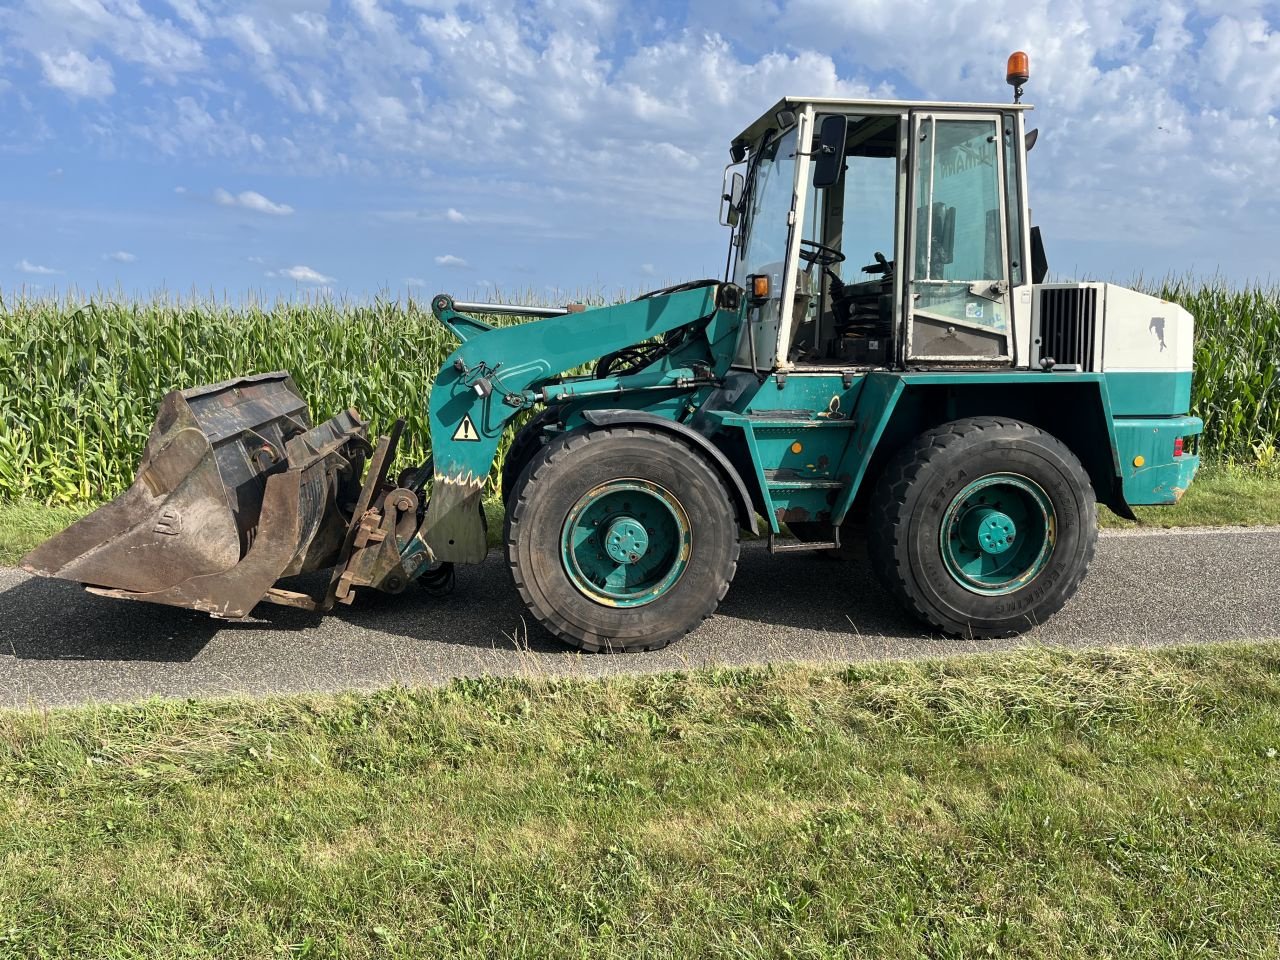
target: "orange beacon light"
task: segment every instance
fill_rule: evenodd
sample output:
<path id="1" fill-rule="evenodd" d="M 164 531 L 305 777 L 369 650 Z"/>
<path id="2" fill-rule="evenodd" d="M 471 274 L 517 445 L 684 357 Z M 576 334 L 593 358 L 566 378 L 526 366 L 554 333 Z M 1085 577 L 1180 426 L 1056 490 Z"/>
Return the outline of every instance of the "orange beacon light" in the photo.
<path id="1" fill-rule="evenodd" d="M 1029 79 L 1029 57 L 1024 51 L 1016 51 L 1009 56 L 1007 63 L 1006 82 L 1015 88 L 1015 103 L 1020 101 L 1023 91 L 1023 86 Z"/>

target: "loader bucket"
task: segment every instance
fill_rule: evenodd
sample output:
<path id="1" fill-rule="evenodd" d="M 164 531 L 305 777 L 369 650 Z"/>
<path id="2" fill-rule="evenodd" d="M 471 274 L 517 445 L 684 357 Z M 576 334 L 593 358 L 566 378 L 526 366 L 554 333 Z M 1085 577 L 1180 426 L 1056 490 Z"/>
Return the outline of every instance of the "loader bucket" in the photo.
<path id="1" fill-rule="evenodd" d="M 277 372 L 167 394 L 162 402 L 134 482 L 126 492 L 34 550 L 22 563 L 32 573 L 80 582 L 95 593 L 191 608 L 227 618 L 243 617 L 270 592 L 277 578 L 336 564 L 349 526 L 341 508 L 357 500 L 367 447 L 365 422 L 351 409 L 313 428 L 305 403 L 287 373 Z"/>

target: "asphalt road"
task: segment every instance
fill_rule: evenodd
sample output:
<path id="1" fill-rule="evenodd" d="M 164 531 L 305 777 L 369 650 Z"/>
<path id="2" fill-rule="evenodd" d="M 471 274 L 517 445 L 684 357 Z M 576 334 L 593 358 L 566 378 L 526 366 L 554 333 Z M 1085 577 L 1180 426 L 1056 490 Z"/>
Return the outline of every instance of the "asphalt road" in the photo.
<path id="1" fill-rule="evenodd" d="M 70 583 L 29 577 L 17 569 L 0 568 L 0 706 L 33 706 L 134 700 L 149 696 L 183 697 L 375 688 L 393 683 L 428 684 L 465 674 L 590 675 L 770 661 L 846 661 L 992 650 L 1032 644 L 1074 647 L 1121 644 L 1142 646 L 1280 636 L 1280 528 L 1104 535 L 1093 567 L 1078 595 L 1051 621 L 1014 640 L 976 642 L 928 635 L 883 594 L 864 561 L 840 562 L 809 554 L 770 556 L 760 543 L 745 544 L 737 576 L 718 614 L 689 636 L 659 653 L 585 656 L 562 647 L 529 621 L 497 553 L 479 567 L 459 568 L 456 592 L 438 600 L 414 588 L 400 597 L 366 596 L 326 617 L 262 604 L 253 620 L 227 623 L 189 611 L 97 597 Z"/>

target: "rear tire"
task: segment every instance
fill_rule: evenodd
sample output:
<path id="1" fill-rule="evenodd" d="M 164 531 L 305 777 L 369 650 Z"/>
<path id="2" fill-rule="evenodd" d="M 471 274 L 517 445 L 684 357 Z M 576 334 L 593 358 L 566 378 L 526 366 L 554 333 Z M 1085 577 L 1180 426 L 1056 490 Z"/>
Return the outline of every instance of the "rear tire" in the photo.
<path id="1" fill-rule="evenodd" d="M 976 637 L 1012 636 L 1045 621 L 1075 593 L 1094 555 L 1097 537 L 1096 504 L 1089 477 L 1074 454 L 1057 439 L 1028 424 L 1013 419 L 974 417 L 947 423 L 924 433 L 885 467 L 872 496 L 868 542 L 873 569 L 910 612 L 944 633 Z"/>
<path id="2" fill-rule="evenodd" d="M 689 632 L 715 611 L 735 573 L 739 550 L 738 527 L 728 493 L 715 469 L 685 443 L 662 432 L 639 426 L 580 429 L 551 439 L 526 467 L 508 503 L 505 536 L 508 563 L 516 586 L 535 619 L 564 642 L 585 651 L 635 651 L 660 649 Z"/>

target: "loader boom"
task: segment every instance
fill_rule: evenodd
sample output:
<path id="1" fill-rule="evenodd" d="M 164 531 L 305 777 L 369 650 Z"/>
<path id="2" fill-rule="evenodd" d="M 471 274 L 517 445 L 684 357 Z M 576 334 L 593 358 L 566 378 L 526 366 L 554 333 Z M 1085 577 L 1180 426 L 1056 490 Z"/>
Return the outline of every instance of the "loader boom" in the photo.
<path id="1" fill-rule="evenodd" d="M 431 505 L 407 557 L 473 563 L 483 559 L 487 548 L 479 502 L 503 433 L 514 415 L 546 401 L 687 392 L 699 383 L 709 384 L 715 373 L 712 343 L 735 336 L 742 318 L 743 300 L 736 288 L 711 282 L 694 288 L 505 327 L 492 327 L 456 311 L 451 299 L 443 294 L 433 299 L 433 310 L 439 321 L 458 334 L 463 343 L 446 359 L 433 385 L 430 402 L 434 478 Z M 558 375 L 610 353 L 691 325 L 702 349 L 702 368 L 665 368 L 656 376 L 649 372 L 607 379 L 584 377 L 559 381 Z"/>

